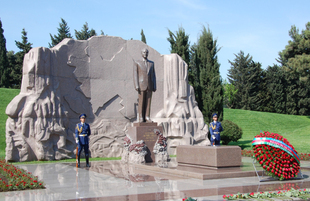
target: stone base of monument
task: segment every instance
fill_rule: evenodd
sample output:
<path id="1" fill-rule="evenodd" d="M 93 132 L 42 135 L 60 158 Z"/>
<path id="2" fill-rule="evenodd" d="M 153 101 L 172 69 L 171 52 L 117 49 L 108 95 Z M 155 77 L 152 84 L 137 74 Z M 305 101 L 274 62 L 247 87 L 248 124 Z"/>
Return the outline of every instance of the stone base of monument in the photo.
<path id="1" fill-rule="evenodd" d="M 210 168 L 203 168 L 196 166 L 197 167 L 191 166 L 183 166 L 177 165 L 176 158 L 172 158 L 165 166 L 160 166 L 154 163 L 138 164 L 132 164 L 138 173 L 144 174 L 162 178 L 170 178 L 172 177 L 181 179 L 185 179 L 192 178 L 202 180 L 220 179 L 229 178 L 252 177 L 257 177 L 256 173 L 251 163 L 245 163 L 240 167 L 230 167 L 214 169 Z M 262 176 L 263 172 L 261 167 L 258 171 L 258 175 Z"/>
<path id="2" fill-rule="evenodd" d="M 155 157 L 153 151 L 153 149 L 158 137 L 154 132 L 155 128 L 156 129 L 160 130 L 161 134 L 163 131 L 162 126 L 157 126 L 157 123 L 151 122 L 153 123 L 133 123 L 133 127 L 129 127 L 128 130 L 128 134 L 130 137 L 132 141 L 132 144 L 134 144 L 138 141 L 143 140 L 145 143 L 147 147 L 147 154 L 145 157 L 145 162 L 150 163 L 148 162 L 153 162 L 155 161 Z"/>
<path id="3" fill-rule="evenodd" d="M 233 167 L 241 167 L 241 148 L 238 146 L 199 146 L 185 145 L 181 145 L 177 147 L 177 158 L 178 166 L 188 166 L 200 168 L 206 168 L 213 169 Z"/>

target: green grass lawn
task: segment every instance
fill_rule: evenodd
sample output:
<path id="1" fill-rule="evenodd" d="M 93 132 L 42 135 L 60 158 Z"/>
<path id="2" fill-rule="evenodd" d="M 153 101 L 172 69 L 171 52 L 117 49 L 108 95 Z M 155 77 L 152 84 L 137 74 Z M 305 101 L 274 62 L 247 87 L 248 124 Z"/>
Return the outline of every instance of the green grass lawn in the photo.
<path id="1" fill-rule="evenodd" d="M 310 153 L 310 117 L 306 116 L 287 115 L 272 113 L 260 112 L 244 110 L 232 109 L 228 109 L 224 108 L 224 119 L 233 121 L 240 126 L 243 130 L 243 137 L 236 143 L 229 143 L 232 144 L 237 144 L 243 148 L 250 149 L 252 141 L 255 135 L 259 134 L 261 130 L 280 134 L 287 138 L 297 151 L 301 153 Z M 9 103 L 15 96 L 19 94 L 20 90 L 18 89 L 10 89 L 0 88 L 0 154 L 0 158 L 5 156 L 5 127 L 7 116 L 5 113 L 6 108 Z"/>
<path id="2" fill-rule="evenodd" d="M 0 88 L 0 157 L 5 157 L 5 149 L 6 145 L 5 138 L 6 140 L 5 130 L 7 117 L 8 117 L 5 112 L 7 106 L 14 97 L 19 94 L 20 90 L 18 89 L 12 89 Z"/>
<path id="3" fill-rule="evenodd" d="M 249 149 L 251 146 L 251 141 L 253 140 L 254 136 L 260 133 L 260 131 L 267 131 L 280 134 L 281 135 L 288 139 L 291 144 L 295 147 L 296 151 L 304 153 L 310 153 L 310 117 L 306 116 L 288 115 L 272 113 L 260 112 L 244 110 L 232 109 L 228 109 L 224 108 L 224 119 L 232 121 L 237 124 L 241 127 L 243 131 L 243 135 L 241 139 L 236 143 L 228 143 L 231 144 L 237 144 L 244 148 Z"/>

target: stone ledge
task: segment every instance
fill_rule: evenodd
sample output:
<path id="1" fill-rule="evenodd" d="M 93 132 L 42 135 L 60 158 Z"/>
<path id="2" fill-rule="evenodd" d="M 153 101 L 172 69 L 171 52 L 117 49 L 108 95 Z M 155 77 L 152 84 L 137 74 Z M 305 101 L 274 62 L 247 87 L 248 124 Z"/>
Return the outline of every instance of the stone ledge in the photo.
<path id="1" fill-rule="evenodd" d="M 178 164 L 195 166 L 200 167 L 218 168 L 237 167 L 241 167 L 241 148 L 238 146 L 199 146 L 185 145 L 181 145 L 177 147 L 177 160 Z"/>

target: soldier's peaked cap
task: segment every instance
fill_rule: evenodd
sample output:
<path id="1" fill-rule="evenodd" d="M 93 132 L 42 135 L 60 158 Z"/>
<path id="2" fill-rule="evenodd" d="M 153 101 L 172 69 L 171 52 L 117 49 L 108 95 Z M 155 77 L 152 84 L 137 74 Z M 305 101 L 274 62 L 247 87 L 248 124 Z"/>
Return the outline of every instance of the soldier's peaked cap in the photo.
<path id="1" fill-rule="evenodd" d="M 86 118 L 87 116 L 87 115 L 83 113 L 83 114 L 80 115 L 79 118 Z"/>
<path id="2" fill-rule="evenodd" d="M 217 113 L 214 113 L 212 116 L 212 118 L 216 116 L 217 117 L 218 116 Z"/>

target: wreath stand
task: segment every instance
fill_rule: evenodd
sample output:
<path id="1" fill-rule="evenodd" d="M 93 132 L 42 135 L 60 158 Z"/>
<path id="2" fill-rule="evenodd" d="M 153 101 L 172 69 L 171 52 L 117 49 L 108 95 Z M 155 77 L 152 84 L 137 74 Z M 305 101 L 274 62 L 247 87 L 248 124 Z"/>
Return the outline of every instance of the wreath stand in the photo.
<path id="1" fill-rule="evenodd" d="M 256 168 L 255 163 L 257 163 L 257 162 L 253 157 L 253 161 L 252 163 L 254 168 L 259 181 L 262 182 L 271 181 L 275 181 L 280 179 L 276 179 L 272 177 L 265 174 L 265 170 L 263 168 L 262 174 L 263 175 L 259 176 L 259 173 L 257 169 Z M 290 180 L 299 180 L 304 178 L 304 177 L 300 169 L 299 172 L 297 176 L 297 177 L 289 179 Z M 268 178 L 263 177 L 266 176 L 266 177 L 268 176 Z"/>

